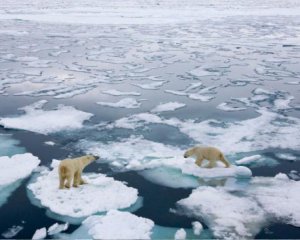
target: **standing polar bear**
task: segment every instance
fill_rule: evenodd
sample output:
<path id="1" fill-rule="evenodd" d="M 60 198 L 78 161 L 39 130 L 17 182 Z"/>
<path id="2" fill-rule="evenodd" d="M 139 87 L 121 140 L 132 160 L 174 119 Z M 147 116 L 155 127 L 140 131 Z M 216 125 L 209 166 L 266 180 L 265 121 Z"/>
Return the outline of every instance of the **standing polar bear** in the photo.
<path id="1" fill-rule="evenodd" d="M 209 163 L 207 166 L 208 168 L 212 168 L 216 166 L 216 162 L 219 161 L 220 161 L 225 164 L 225 165 L 227 169 L 230 165 L 230 164 L 226 159 L 224 156 L 224 154 L 218 149 L 214 147 L 201 146 L 197 146 L 187 150 L 184 154 L 184 158 L 186 158 L 194 156 L 196 157 L 196 159 L 195 163 L 200 167 L 204 159 L 209 161 Z"/>
<path id="2" fill-rule="evenodd" d="M 98 158 L 92 155 L 87 155 L 85 156 L 84 156 L 72 159 L 65 159 L 61 161 L 58 168 L 59 176 L 59 189 L 70 188 L 72 180 L 73 180 L 73 187 L 79 187 L 77 186 L 87 183 L 82 179 L 81 175 L 84 168 L 92 162 Z"/>

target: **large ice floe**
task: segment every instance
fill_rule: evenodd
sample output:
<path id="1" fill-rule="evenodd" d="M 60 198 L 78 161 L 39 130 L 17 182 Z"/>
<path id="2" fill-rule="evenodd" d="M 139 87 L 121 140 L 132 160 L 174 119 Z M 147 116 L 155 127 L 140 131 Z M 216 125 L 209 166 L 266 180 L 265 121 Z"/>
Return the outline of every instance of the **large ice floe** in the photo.
<path id="1" fill-rule="evenodd" d="M 300 195 L 298 190 L 300 186 L 300 182 L 290 180 L 285 174 L 281 174 L 273 178 L 271 177 L 254 177 L 242 188 L 235 188 L 229 185 L 215 188 L 206 186 L 200 187 L 194 190 L 189 197 L 178 201 L 179 213 L 195 217 L 204 221 L 212 231 L 215 237 L 227 239 L 253 238 L 263 227 L 275 222 L 279 222 L 293 225 L 299 227 L 300 225 L 300 205 L 298 204 L 300 200 Z"/>
<path id="2" fill-rule="evenodd" d="M 200 168 L 195 164 L 193 159 L 187 159 L 183 157 L 184 150 L 173 146 L 147 140 L 142 137 L 131 136 L 130 138 L 122 139 L 123 140 L 105 143 L 97 142 L 81 141 L 78 145 L 78 147 L 87 152 L 92 154 L 101 156 L 101 161 L 107 161 L 114 167 L 122 171 L 127 170 L 136 170 L 147 179 L 155 183 L 171 187 L 195 187 L 199 185 L 197 178 L 201 177 L 207 179 L 211 178 L 244 177 L 249 177 L 252 175 L 251 171 L 247 167 L 239 166 L 232 166 L 229 168 L 225 168 L 221 165 L 212 169 L 204 168 Z"/>
<path id="3" fill-rule="evenodd" d="M 29 176 L 35 168 L 39 165 L 40 161 L 37 157 L 34 156 L 30 153 L 26 153 L 22 154 L 16 154 L 11 157 L 5 156 L 0 157 L 0 207 L 5 203 L 7 199 L 15 189 L 19 187 L 21 183 L 21 180 Z"/>
<path id="4" fill-rule="evenodd" d="M 6 128 L 21 129 L 39 133 L 44 134 L 54 133 L 65 130 L 72 130 L 80 128 L 83 126 L 83 122 L 91 118 L 93 114 L 85 112 L 78 110 L 73 107 L 69 106 L 59 105 L 56 109 L 50 110 L 42 110 L 43 106 L 48 102 L 46 100 L 42 100 L 27 106 L 20 109 L 24 111 L 23 115 L 12 117 L 4 117 L 0 118 L 0 124 Z"/>
<path id="5" fill-rule="evenodd" d="M 55 214 L 72 218 L 74 222 L 82 221 L 86 217 L 92 214 L 108 211 L 112 209 L 124 209 L 129 207 L 137 201 L 138 197 L 138 191 L 132 187 L 128 187 L 123 183 L 101 174 L 92 173 L 83 175 L 88 184 L 79 186 L 81 187 L 61 190 L 58 189 L 58 167 L 59 161 L 55 159 L 52 163 L 53 169 L 44 171 L 28 185 L 29 192 L 28 193 L 33 203 L 39 206 L 45 207 Z"/>
<path id="6" fill-rule="evenodd" d="M 174 239 L 175 235 L 179 228 L 166 227 L 155 225 L 153 221 L 149 219 L 137 216 L 131 213 L 115 210 L 111 210 L 104 215 L 94 215 L 89 217 L 83 221 L 82 225 L 71 234 L 62 234 L 58 235 L 59 238 L 64 239 L 86 239 L 90 238 L 97 239 Z M 211 233 L 206 230 L 202 231 L 200 236 L 194 234 L 192 229 L 182 229 L 185 231 L 187 239 L 207 239 L 211 238 Z"/>

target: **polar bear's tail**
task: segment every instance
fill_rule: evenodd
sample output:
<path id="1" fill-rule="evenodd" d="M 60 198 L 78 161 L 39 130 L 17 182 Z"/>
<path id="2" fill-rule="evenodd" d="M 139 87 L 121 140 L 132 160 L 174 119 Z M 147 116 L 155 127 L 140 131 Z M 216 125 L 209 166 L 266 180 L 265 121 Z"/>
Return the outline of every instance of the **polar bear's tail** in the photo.
<path id="1" fill-rule="evenodd" d="M 227 168 L 228 166 L 229 168 L 230 164 L 223 154 L 221 152 L 220 156 L 220 160 L 224 163 Z"/>

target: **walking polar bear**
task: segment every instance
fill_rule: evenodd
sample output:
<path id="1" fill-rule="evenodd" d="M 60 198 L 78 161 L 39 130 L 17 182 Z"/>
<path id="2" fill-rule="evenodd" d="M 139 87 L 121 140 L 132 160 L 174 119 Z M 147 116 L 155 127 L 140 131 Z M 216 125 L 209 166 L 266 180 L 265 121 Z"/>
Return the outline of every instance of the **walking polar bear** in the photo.
<path id="1" fill-rule="evenodd" d="M 58 168 L 59 176 L 59 189 L 70 188 L 72 180 L 73 180 L 73 187 L 78 187 L 78 186 L 86 183 L 82 178 L 81 174 L 82 174 L 83 169 L 92 162 L 99 158 L 92 155 L 87 155 L 85 156 L 84 156 L 72 159 L 65 159 L 61 161 Z"/>
<path id="2" fill-rule="evenodd" d="M 187 150 L 184 154 L 184 158 L 186 158 L 194 156 L 196 157 L 196 159 L 195 163 L 200 167 L 204 159 L 209 161 L 209 163 L 207 166 L 208 168 L 212 168 L 216 166 L 216 162 L 219 161 L 220 161 L 225 164 L 226 169 L 227 168 L 231 165 L 230 164 L 226 159 L 224 156 L 224 154 L 218 149 L 214 147 L 198 146 L 197 146 Z"/>

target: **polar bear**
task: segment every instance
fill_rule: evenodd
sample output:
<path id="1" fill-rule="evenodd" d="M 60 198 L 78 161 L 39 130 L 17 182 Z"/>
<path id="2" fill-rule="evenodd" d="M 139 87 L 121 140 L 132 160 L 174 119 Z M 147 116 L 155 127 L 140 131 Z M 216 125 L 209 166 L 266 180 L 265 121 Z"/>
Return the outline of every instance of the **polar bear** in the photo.
<path id="1" fill-rule="evenodd" d="M 195 146 L 195 147 L 188 149 L 184 154 L 184 158 L 187 158 L 195 155 L 196 159 L 195 163 L 200 167 L 204 159 L 208 160 L 209 162 L 210 163 L 206 166 L 209 168 L 212 168 L 216 166 L 216 161 L 220 161 L 225 164 L 225 165 L 227 169 L 230 165 L 230 164 L 226 159 L 224 156 L 224 154 L 218 149 L 214 147 L 204 146 Z"/>
<path id="2" fill-rule="evenodd" d="M 59 189 L 70 188 L 72 180 L 73 180 L 73 187 L 78 187 L 78 185 L 81 185 L 87 183 L 82 179 L 81 175 L 84 168 L 89 164 L 98 158 L 92 155 L 88 155 L 84 156 L 72 159 L 65 159 L 61 161 L 58 168 L 59 178 Z M 66 185 L 65 183 L 66 180 Z"/>

